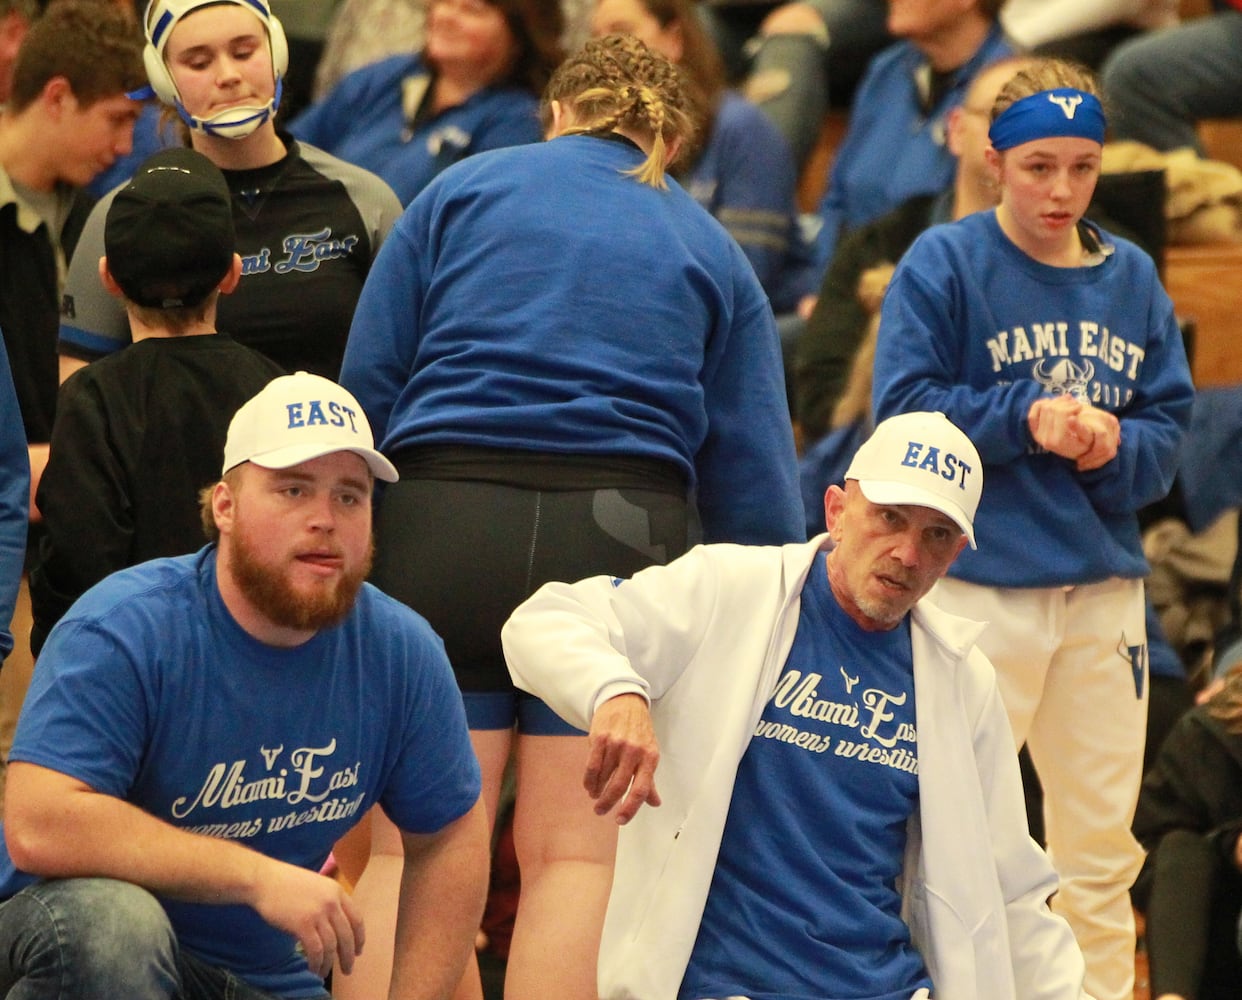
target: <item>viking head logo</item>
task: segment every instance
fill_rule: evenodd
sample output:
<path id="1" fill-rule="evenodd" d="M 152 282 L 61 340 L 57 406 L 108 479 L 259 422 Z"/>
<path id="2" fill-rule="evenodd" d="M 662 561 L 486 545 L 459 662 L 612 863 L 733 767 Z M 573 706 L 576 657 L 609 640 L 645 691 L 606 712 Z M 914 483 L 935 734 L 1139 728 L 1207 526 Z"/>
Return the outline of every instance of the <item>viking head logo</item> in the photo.
<path id="1" fill-rule="evenodd" d="M 1089 361 L 1078 363 L 1069 359 L 1059 359 L 1050 365 L 1047 358 L 1038 361 L 1033 368 L 1033 377 L 1053 395 L 1069 394 L 1076 399 L 1084 402 L 1088 401 L 1087 384 L 1094 375 L 1094 365 Z"/>

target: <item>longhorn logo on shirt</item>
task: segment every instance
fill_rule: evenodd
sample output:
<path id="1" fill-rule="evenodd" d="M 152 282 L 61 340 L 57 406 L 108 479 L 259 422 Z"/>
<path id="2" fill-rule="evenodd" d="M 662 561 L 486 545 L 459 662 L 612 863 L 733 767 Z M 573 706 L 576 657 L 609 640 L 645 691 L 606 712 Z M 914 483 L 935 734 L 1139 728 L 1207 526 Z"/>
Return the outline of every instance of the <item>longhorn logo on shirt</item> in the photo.
<path id="1" fill-rule="evenodd" d="M 1081 95 L 1064 95 L 1048 94 L 1049 101 L 1059 106 L 1064 113 L 1067 119 L 1074 119 L 1077 108 L 1081 104 L 1083 99 Z"/>

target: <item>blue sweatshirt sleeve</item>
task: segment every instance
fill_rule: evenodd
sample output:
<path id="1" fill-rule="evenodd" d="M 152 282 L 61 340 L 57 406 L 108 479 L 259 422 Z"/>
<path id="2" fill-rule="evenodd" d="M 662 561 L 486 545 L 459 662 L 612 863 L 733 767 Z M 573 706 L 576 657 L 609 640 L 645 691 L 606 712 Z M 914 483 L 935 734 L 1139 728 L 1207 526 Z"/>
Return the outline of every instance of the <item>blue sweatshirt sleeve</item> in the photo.
<path id="1" fill-rule="evenodd" d="M 8 655 L 13 646 L 13 639 L 8 627 L 13 615 L 23 569 L 29 511 L 30 469 L 28 452 L 7 353 L 0 333 L 0 422 L 0 659 Z"/>
<path id="2" fill-rule="evenodd" d="M 1174 308 L 1153 271 L 1151 277 L 1152 301 L 1149 315 L 1152 333 L 1147 341 L 1140 385 L 1130 405 L 1118 413 L 1122 433 L 1116 457 L 1099 469 L 1080 474 L 1086 492 L 1096 510 L 1113 513 L 1133 512 L 1163 498 L 1171 490 L 1179 461 L 1181 445 L 1190 422 L 1194 398 L 1194 389 L 1181 331 L 1174 313 Z"/>
<path id="3" fill-rule="evenodd" d="M 928 240 L 920 238 L 903 258 L 889 284 L 882 305 L 873 381 L 873 411 L 876 422 L 899 413 L 919 410 L 943 412 L 972 440 L 985 464 L 1002 464 L 1026 456 L 1033 446 L 1027 422 L 1028 410 L 1041 393 L 1040 384 L 1027 380 L 979 389 L 963 383 L 958 368 L 966 349 L 965 339 L 970 333 L 957 320 L 952 309 L 958 278 L 948 267 L 938 267 Z"/>
<path id="4" fill-rule="evenodd" d="M 392 230 L 372 265 L 356 307 L 342 362 L 340 381 L 359 401 L 368 419 L 376 442 L 383 448 L 393 411 L 414 370 L 419 344 L 419 327 L 424 280 L 419 262 L 426 255 L 412 242 L 411 233 L 424 231 L 420 224 L 410 225 L 411 216 L 425 203 L 425 199 L 416 206 L 412 206 Z"/>
<path id="5" fill-rule="evenodd" d="M 695 459 L 700 489 L 697 500 L 706 542 L 729 541 L 746 544 L 778 544 L 805 539 L 805 527 L 791 423 L 786 397 L 778 334 L 769 303 L 740 250 L 735 245 L 735 307 L 723 328 L 715 331 L 707 350 L 703 376 L 704 398 L 708 422 L 707 436 Z"/>

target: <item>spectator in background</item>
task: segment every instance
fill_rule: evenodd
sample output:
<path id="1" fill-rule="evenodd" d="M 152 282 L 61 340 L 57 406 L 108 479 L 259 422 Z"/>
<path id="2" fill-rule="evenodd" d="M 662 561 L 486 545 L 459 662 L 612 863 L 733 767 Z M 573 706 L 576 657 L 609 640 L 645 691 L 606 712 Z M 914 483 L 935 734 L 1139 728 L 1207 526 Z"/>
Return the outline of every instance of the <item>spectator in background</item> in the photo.
<path id="1" fill-rule="evenodd" d="M 912 196 L 941 193 L 953 183 L 954 159 L 946 144 L 949 112 L 963 101 L 972 78 L 986 64 L 1013 52 L 996 18 L 1004 0 L 977 0 L 968 3 L 919 0 L 889 0 L 887 30 L 900 40 L 873 58 L 855 95 L 844 140 L 838 149 L 819 211 L 822 219 L 817 248 L 817 280 L 824 275 L 841 235 L 888 212 Z"/>
<path id="2" fill-rule="evenodd" d="M 32 489 L 44 465 L 58 387 L 55 330 L 65 263 L 74 249 L 93 200 L 81 190 L 102 169 L 129 151 L 139 104 L 125 95 L 142 80 L 141 42 L 127 17 L 114 5 L 80 0 L 56 4 L 50 20 L 41 19 L 26 37 L 18 57 L 10 101 L 0 121 L 0 317 L 28 440 L 39 453 L 31 455 Z"/>
<path id="3" fill-rule="evenodd" d="M 847 106 L 870 58 L 893 40 L 886 28 L 886 0 L 806 0 L 790 3 L 699 0 L 700 14 L 725 58 L 732 79 L 742 80 L 744 93 L 766 113 L 788 141 L 800 170 L 818 140 L 828 105 Z"/>
<path id="4" fill-rule="evenodd" d="M 614 33 L 630 33 L 684 69 L 694 99 L 702 109 L 702 138 L 682 154 L 672 171 L 693 198 L 720 221 L 746 253 L 777 314 L 793 312 L 807 291 L 809 247 L 804 243 L 798 223 L 796 171 L 785 140 L 759 109 L 733 90 L 725 90 L 723 68 L 717 52 L 700 23 L 691 0 L 597 0 L 591 29 L 596 37 Z"/>
<path id="5" fill-rule="evenodd" d="M 19 48 L 30 26 L 39 15 L 42 7 L 41 0 L 0 0 L 0 110 L 7 104 L 11 90 L 13 73 Z"/>
<path id="6" fill-rule="evenodd" d="M 369 280 L 350 335 L 341 381 L 357 395 L 404 480 L 382 498 L 373 581 L 424 615 L 443 638 L 464 695 L 491 818 L 511 749 L 517 758 L 515 838 L 521 872 L 521 896 L 506 973 L 509 999 L 595 1000 L 595 960 L 613 864 L 616 826 L 593 813 L 576 777 L 586 756 L 585 737 L 537 700 L 518 695 L 505 667 L 498 634 L 510 612 L 542 582 L 602 572 L 627 574 L 685 551 L 701 538 L 749 543 L 802 538 L 802 520 L 777 336 L 770 305 L 742 249 L 665 172 L 671 157 L 693 140 L 697 119 L 677 68 L 629 34 L 592 40 L 558 69 L 543 98 L 550 141 L 501 150 L 457 164 L 435 179 L 404 213 Z M 374 853 L 362 883 L 392 892 L 397 884 Z M 360 968 L 383 954 L 370 946 Z"/>
<path id="7" fill-rule="evenodd" d="M 1239 956 L 1239 915 L 1242 910 L 1242 672 L 1234 670 L 1211 700 L 1190 710 L 1176 722 L 1143 780 L 1132 830 L 1147 853 L 1132 893 L 1145 918 L 1145 938 L 1153 1000 L 1235 1000 L 1242 977 L 1242 960 Z"/>
<path id="8" fill-rule="evenodd" d="M 961 425 L 980 450 L 988 486 L 975 523 L 980 548 L 963 554 L 931 596 L 943 610 L 989 621 L 979 644 L 995 667 L 1017 747 L 1026 742 L 1044 789 L 1046 837 L 1061 883 L 1052 905 L 1072 926 L 1087 963 L 1086 991 L 1099 1000 L 1132 1000 L 1136 930 L 1128 891 L 1143 859 L 1129 828 L 1142 774 L 1149 681 L 1143 578 L 1150 572 L 1142 551 L 1137 512 L 1169 492 L 1194 392 L 1179 325 L 1151 258 L 1137 246 L 1083 220 L 1099 175 L 1106 125 L 1092 76 L 1079 65 L 1043 59 L 1006 82 L 993 108 L 988 157 L 999 187 L 999 206 L 922 233 L 900 260 L 882 305 L 873 390 L 876 419 L 907 411 L 939 410 Z"/>
<path id="9" fill-rule="evenodd" d="M 429 0 L 426 41 L 420 52 L 396 56 L 361 68 L 340 81 L 329 94 L 296 117 L 289 127 L 295 136 L 378 174 L 392 187 L 403 204 L 408 204 L 444 167 L 485 150 L 539 141 L 542 137 L 538 115 L 538 98 L 562 55 L 560 44 L 563 20 L 559 6 L 546 0 Z"/>
<path id="10" fill-rule="evenodd" d="M 1204 156 L 1204 151 L 1196 126 L 1204 118 L 1230 118 L 1242 116 L 1242 0 L 1214 0 L 1215 12 L 1167 30 L 1148 33 L 1123 44 L 1112 53 L 1102 68 L 1102 93 L 1112 111 L 1112 139 L 1139 141 L 1162 152 L 1189 146 Z"/>
<path id="11" fill-rule="evenodd" d="M 0 323 L 28 450 L 30 535 L 26 547 L 27 558 L 37 552 L 39 529 L 34 494 L 47 460 L 58 389 L 56 327 L 66 260 L 74 250 L 93 201 L 82 189 L 99 171 L 129 151 L 139 104 L 126 95 L 144 80 L 141 42 L 130 17 L 108 2 L 62 0 L 31 26 L 19 51 L 8 106 L 0 117 Z M 15 631 L 15 652 L 0 675 L 0 762 L 5 758 L 33 663 L 28 638 L 29 592 L 24 582 L 18 598 L 20 626 Z"/>
<path id="12" fill-rule="evenodd" d="M 425 41 L 425 0 L 340 0 L 328 29 L 324 50 L 316 71 L 313 96 L 316 101 L 324 98 L 344 76 L 369 64 L 391 56 L 421 49 Z M 563 49 L 567 52 L 575 52 L 588 35 L 592 0 L 562 0 L 565 28 Z"/>
<path id="13" fill-rule="evenodd" d="M 73 374 L 61 388 L 48 463 L 37 494 L 46 530 L 33 564 L 30 584 L 34 622 L 30 646 L 37 656 L 50 630 L 79 596 L 110 573 L 152 558 L 186 554 L 202 546 L 202 533 L 197 501 L 199 491 L 215 477 L 229 419 L 239 407 L 282 371 L 275 362 L 215 331 L 217 299 L 235 289 L 241 274 L 228 187 L 219 170 L 197 151 L 179 147 L 158 153 L 139 167 L 134 178 L 110 202 L 105 228 L 105 256 L 98 266 L 105 286 L 125 302 L 135 344 Z"/>
<path id="14" fill-rule="evenodd" d="M 180 144 L 180 135 L 172 116 L 165 116 L 161 104 L 150 97 L 143 100 L 133 132 L 131 148 L 128 154 L 119 157 L 97 175 L 87 186 L 88 192 L 96 199 L 102 198 L 115 188 L 129 180 L 136 168 L 157 151 Z M 99 0 L 115 5 L 134 21 L 135 31 L 141 34 L 140 22 L 145 0 Z"/>
<path id="15" fill-rule="evenodd" d="M 288 57 L 283 28 L 262 0 L 153 0 L 145 17 L 147 70 L 155 96 L 174 110 L 188 131 L 188 144 L 222 169 L 232 192 L 238 251 L 243 261 L 242 279 L 235 293 L 220 301 L 219 323 L 239 342 L 262 352 L 287 371 L 303 370 L 336 377 L 355 303 L 372 262 L 401 207 L 394 194 L 377 176 L 278 132 L 274 122 Z M 60 336 L 61 378 L 90 361 L 115 351 L 131 342 L 124 305 L 103 287 L 98 274 L 108 198 L 94 209 L 70 266 L 62 308 Z"/>
<path id="16" fill-rule="evenodd" d="M 864 272 L 875 267 L 895 264 L 916 236 L 933 224 L 950 221 L 995 205 L 1000 192 L 985 154 L 990 145 L 987 133 L 992 105 L 999 90 L 1028 61 L 1022 57 L 1005 57 L 982 68 L 971 81 L 962 102 L 947 113 L 945 143 L 956 164 L 950 185 L 941 191 L 913 197 L 886 214 L 849 232 L 840 240 L 810 316 L 797 345 L 796 376 L 796 410 L 804 443 L 811 444 L 827 432 L 854 356 L 864 334 L 870 313 L 859 295 L 859 281 Z M 828 481 L 818 484 L 818 494 L 828 485 Z M 870 409 L 869 387 L 866 406 Z"/>
<path id="17" fill-rule="evenodd" d="M 1071 59 L 1097 70 L 1112 49 L 1122 42 L 1143 32 L 1175 25 L 1178 19 L 1179 0 L 1007 0 L 1000 14 L 1001 24 L 1016 45 L 1035 54 Z"/>

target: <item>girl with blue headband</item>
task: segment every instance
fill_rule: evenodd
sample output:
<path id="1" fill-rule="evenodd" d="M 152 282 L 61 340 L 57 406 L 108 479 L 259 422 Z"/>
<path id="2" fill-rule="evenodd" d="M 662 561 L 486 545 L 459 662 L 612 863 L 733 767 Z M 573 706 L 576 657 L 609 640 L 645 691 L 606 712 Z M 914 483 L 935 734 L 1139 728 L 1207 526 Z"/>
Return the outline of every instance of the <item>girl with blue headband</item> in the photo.
<path id="1" fill-rule="evenodd" d="M 1100 173 L 1106 121 L 1089 71 L 1061 60 L 1038 60 L 1004 85 L 993 107 L 988 158 L 999 192 L 999 206 L 924 232 L 900 261 L 882 306 L 873 394 L 876 422 L 900 411 L 942 410 L 979 448 L 987 483 L 976 520 L 977 550 L 965 551 L 931 595 L 947 611 L 989 623 L 978 644 L 994 662 L 1016 745 L 1027 744 L 1044 789 L 1046 838 L 1062 883 L 1052 906 L 1070 921 L 1087 963 L 1086 991 L 1099 1000 L 1132 1000 L 1134 980 L 1135 930 L 1129 890 L 1144 854 L 1129 830 L 1142 773 L 1148 689 L 1143 579 L 1147 574 L 1136 512 L 1168 493 L 1194 393 L 1178 324 L 1152 259 L 1138 247 L 1083 219 Z"/>

